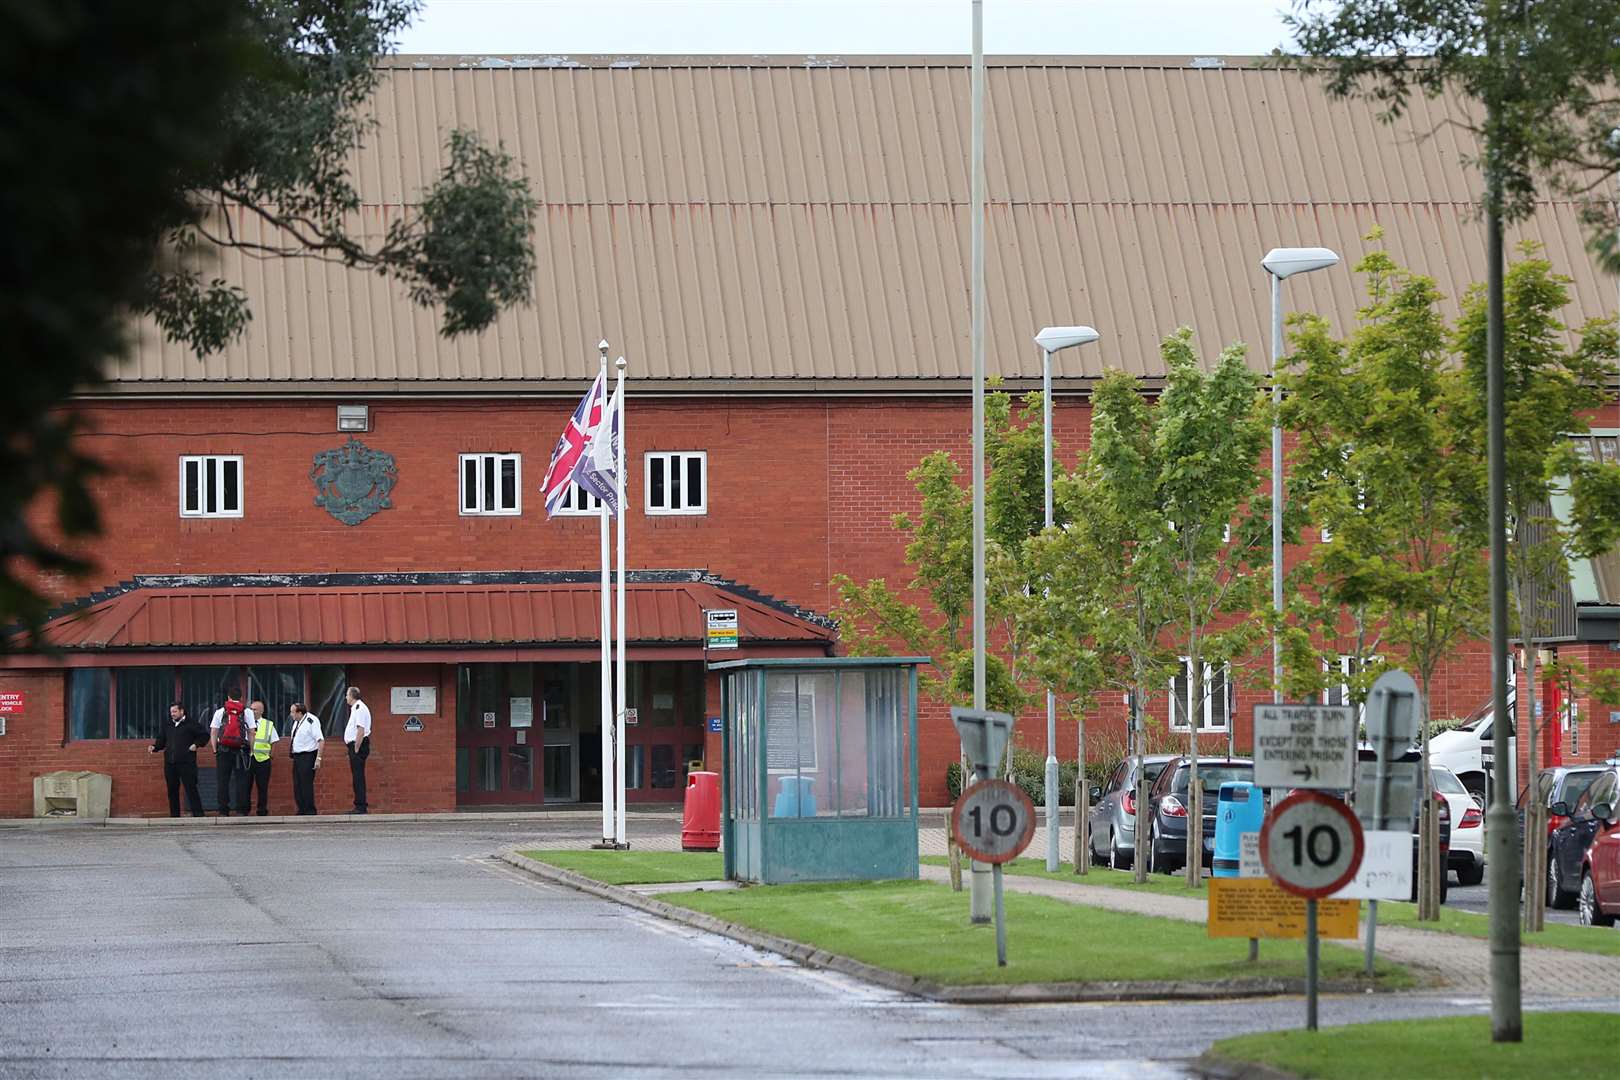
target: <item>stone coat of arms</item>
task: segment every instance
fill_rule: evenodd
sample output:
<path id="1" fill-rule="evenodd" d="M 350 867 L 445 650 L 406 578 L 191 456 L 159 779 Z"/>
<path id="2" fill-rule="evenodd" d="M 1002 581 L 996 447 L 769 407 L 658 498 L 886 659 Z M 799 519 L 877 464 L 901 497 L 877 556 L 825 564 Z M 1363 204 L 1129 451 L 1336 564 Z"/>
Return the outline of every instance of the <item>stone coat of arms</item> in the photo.
<path id="1" fill-rule="evenodd" d="M 317 489 L 315 504 L 324 508 L 343 524 L 354 527 L 382 509 L 391 508 L 390 493 L 398 478 L 395 460 L 391 454 L 371 449 L 352 436 L 342 447 L 316 453 L 310 476 Z"/>

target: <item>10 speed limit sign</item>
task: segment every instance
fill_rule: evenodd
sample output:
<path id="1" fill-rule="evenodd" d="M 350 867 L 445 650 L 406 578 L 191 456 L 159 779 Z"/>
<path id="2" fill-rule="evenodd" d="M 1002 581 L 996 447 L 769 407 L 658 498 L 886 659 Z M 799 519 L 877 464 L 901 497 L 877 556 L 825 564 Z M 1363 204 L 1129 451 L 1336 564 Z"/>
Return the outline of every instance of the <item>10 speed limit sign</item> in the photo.
<path id="1" fill-rule="evenodd" d="M 1297 791 L 1275 807 L 1261 828 L 1260 852 L 1267 874 L 1285 891 L 1313 900 L 1329 896 L 1351 882 L 1362 862 L 1364 847 L 1362 829 L 1353 812 L 1343 802 L 1315 791 Z"/>
<path id="2" fill-rule="evenodd" d="M 1026 848 L 1032 840 L 1035 827 L 1034 807 L 1027 795 L 1013 783 L 1002 780 L 988 780 L 974 784 L 965 791 L 953 806 L 952 817 L 954 834 L 960 847 L 973 859 L 985 863 L 996 864 L 1010 861 Z"/>

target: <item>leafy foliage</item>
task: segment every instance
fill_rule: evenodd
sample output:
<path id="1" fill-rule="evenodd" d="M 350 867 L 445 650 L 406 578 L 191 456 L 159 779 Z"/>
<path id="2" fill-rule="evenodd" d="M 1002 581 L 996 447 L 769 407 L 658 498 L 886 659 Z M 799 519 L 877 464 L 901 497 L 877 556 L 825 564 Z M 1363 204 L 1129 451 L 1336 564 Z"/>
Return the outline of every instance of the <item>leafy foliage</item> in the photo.
<path id="1" fill-rule="evenodd" d="M 477 331 L 529 293 L 534 265 L 530 225 L 536 203 L 507 155 L 460 131 L 449 134 L 445 172 L 380 236 L 364 235 L 350 163 L 375 124 L 365 110 L 378 82 L 376 61 L 416 10 L 415 0 L 171 0 L 155 5 L 104 4 L 83 0 L 0 0 L 0 59 L 7 73 L 0 85 L 0 212 L 7 224 L 7 258 L 0 263 L 0 315 L 8 329 L 0 473 L 0 622 L 37 627 L 49 605 L 45 582 L 87 569 L 60 544 L 100 531 L 91 483 L 106 467 L 76 449 L 78 422 L 64 406 L 74 392 L 94 387 L 126 345 L 131 313 L 150 317 L 165 335 L 201 354 L 221 349 L 241 334 L 253 316 L 243 289 L 217 274 L 218 253 L 230 248 L 261 258 L 320 258 L 400 280 L 416 303 L 442 305 L 445 335 Z"/>

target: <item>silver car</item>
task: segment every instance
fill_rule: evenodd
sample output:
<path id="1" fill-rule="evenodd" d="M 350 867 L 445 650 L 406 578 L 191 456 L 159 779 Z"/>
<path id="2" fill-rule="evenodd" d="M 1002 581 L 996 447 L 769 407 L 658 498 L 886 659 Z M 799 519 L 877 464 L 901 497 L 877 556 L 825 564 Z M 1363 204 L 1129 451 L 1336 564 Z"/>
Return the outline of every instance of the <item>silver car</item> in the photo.
<path id="1" fill-rule="evenodd" d="M 1125 758 L 1113 770 L 1090 811 L 1090 854 L 1093 862 L 1106 864 L 1116 869 L 1130 869 L 1133 862 L 1135 846 L 1135 790 L 1138 772 L 1145 767 L 1147 785 L 1151 786 L 1167 763 L 1177 759 L 1177 754 L 1160 754 Z"/>

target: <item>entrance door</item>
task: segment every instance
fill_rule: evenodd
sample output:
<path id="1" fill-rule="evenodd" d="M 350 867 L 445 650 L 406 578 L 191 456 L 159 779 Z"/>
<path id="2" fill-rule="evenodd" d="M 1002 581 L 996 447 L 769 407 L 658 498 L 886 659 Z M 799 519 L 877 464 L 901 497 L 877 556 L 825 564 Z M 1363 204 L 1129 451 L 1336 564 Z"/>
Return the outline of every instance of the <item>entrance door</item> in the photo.
<path id="1" fill-rule="evenodd" d="M 538 762 L 540 728 L 535 718 L 539 711 L 533 684 L 532 664 L 461 664 L 458 675 L 457 775 L 458 805 L 479 806 L 536 804 L 543 801 Z"/>
<path id="2" fill-rule="evenodd" d="M 626 727 L 626 803 L 676 801 L 683 798 L 689 760 L 702 759 L 704 736 L 704 672 L 702 662 L 658 661 L 628 664 L 627 706 L 637 709 L 637 725 Z"/>

